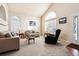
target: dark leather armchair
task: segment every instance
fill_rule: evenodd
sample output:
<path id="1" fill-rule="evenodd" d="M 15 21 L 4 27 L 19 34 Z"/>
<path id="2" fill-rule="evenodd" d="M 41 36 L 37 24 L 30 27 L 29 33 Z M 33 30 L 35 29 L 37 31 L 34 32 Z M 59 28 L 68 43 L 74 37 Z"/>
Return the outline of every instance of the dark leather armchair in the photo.
<path id="1" fill-rule="evenodd" d="M 45 37 L 45 43 L 52 44 L 56 44 L 61 31 L 62 30 L 58 29 L 57 28 L 56 33 L 55 35 L 51 34 L 47 35 L 47 37 Z"/>

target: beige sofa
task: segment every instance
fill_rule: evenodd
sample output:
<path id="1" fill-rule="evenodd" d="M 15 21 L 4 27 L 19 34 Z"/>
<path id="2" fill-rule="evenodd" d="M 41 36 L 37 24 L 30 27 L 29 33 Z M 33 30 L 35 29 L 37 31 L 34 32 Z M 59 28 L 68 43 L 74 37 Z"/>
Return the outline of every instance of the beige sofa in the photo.
<path id="1" fill-rule="evenodd" d="M 7 38 L 0 38 L 0 53 L 9 51 L 14 50 L 19 50 L 20 46 L 19 48 L 19 37 L 12 37 L 14 38 L 9 37 Z"/>

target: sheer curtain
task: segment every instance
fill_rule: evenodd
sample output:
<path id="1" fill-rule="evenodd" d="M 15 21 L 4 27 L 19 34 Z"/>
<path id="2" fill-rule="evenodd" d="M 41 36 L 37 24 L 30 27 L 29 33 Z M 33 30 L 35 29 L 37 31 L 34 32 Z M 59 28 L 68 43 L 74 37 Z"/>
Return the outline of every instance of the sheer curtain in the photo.
<path id="1" fill-rule="evenodd" d="M 11 32 L 18 33 L 19 33 L 20 29 L 20 19 L 18 17 L 14 16 L 13 16 L 11 20 Z"/>
<path id="2" fill-rule="evenodd" d="M 56 13 L 54 12 L 50 12 L 45 19 L 45 32 L 53 34 L 55 34 L 56 26 Z"/>

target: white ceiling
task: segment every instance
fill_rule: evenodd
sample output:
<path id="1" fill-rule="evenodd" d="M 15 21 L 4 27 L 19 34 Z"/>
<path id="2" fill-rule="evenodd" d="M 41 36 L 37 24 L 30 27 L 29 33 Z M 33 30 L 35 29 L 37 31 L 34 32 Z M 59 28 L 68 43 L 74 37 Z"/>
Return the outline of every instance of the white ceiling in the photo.
<path id="1" fill-rule="evenodd" d="M 9 12 L 21 14 L 26 15 L 37 17 L 41 17 L 45 12 L 51 4 L 47 3 L 8 3 L 8 8 Z"/>

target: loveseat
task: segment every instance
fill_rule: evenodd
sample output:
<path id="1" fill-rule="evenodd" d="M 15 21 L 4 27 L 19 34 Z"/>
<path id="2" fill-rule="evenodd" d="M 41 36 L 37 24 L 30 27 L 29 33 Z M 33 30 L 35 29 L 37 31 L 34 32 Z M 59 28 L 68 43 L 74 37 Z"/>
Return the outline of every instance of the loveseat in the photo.
<path id="1" fill-rule="evenodd" d="M 0 32 L 0 53 L 1 53 L 13 50 L 19 50 L 20 46 L 19 45 L 19 37 L 13 36 L 15 37 L 10 37 L 8 34 L 3 36 Z M 1 36 L 2 36 L 2 37 L 1 38 Z"/>

